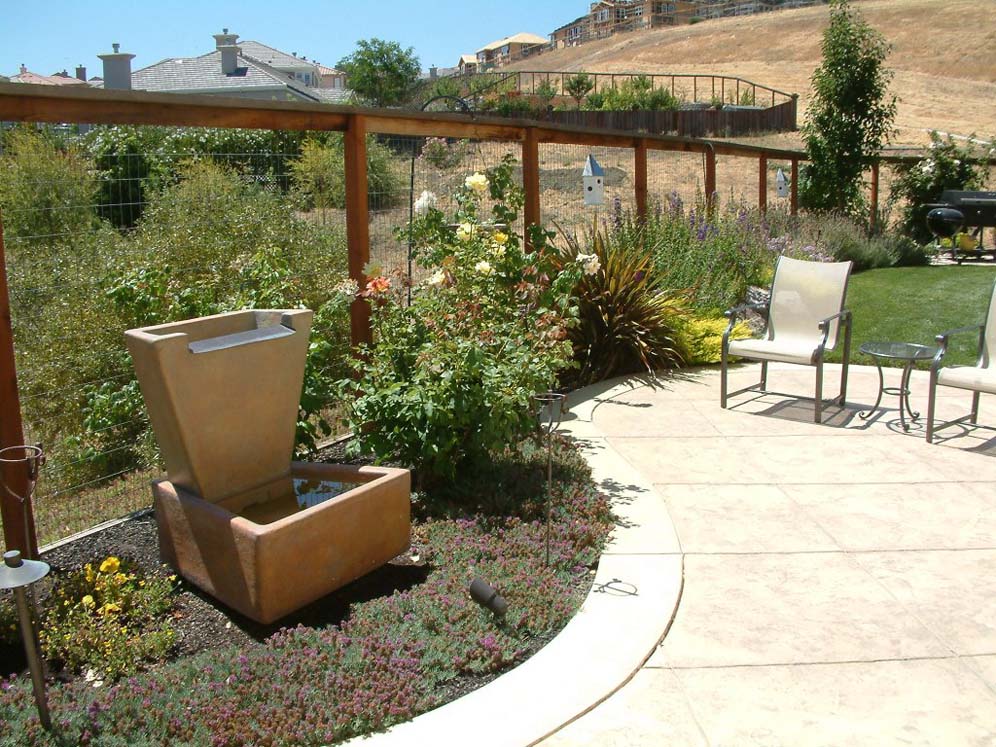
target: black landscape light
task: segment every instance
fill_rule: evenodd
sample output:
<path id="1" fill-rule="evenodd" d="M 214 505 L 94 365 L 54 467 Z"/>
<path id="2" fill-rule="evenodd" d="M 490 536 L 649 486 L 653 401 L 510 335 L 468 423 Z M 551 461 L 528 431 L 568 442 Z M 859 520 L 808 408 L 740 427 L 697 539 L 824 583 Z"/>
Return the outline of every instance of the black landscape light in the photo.
<path id="1" fill-rule="evenodd" d="M 489 584 L 481 578 L 476 578 L 470 583 L 469 592 L 472 599 L 479 604 L 492 612 L 497 618 L 504 618 L 508 608 L 507 601 Z"/>
<path id="2" fill-rule="evenodd" d="M 22 559 L 20 551 L 12 550 L 3 554 L 4 563 L 0 568 L 0 589 L 12 589 L 15 597 L 23 642 L 31 673 L 34 695 L 41 723 L 45 729 L 50 731 L 52 727 L 46 700 L 43 664 L 39 655 L 37 640 L 27 593 L 28 587 L 47 575 L 50 569 L 49 565 L 40 561 Z"/>

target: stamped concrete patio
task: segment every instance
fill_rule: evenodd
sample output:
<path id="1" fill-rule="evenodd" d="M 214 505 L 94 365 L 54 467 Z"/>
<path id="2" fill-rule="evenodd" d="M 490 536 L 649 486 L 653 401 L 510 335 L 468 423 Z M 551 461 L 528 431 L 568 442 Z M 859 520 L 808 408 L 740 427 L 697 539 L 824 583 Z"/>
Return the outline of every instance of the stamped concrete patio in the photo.
<path id="1" fill-rule="evenodd" d="M 895 397 L 885 396 L 884 409 L 865 420 L 857 415 L 875 401 L 879 381 L 874 367 L 851 367 L 848 408 L 828 408 L 824 425 L 813 424 L 811 405 L 783 397 L 740 395 L 726 412 L 718 406 L 718 370 L 685 373 L 652 386 L 636 378 L 577 393 L 569 428 L 600 459 L 619 458 L 654 487 L 623 507 L 625 536 L 639 534 L 642 517 L 670 517 L 683 558 L 683 588 L 674 618 L 659 620 L 663 640 L 628 682 L 607 699 L 542 742 L 546 747 L 569 745 L 996 745 L 996 433 L 955 426 L 939 434 L 939 444 L 926 445 L 921 424 L 902 432 Z M 813 369 L 772 364 L 769 387 L 803 393 L 812 389 Z M 967 412 L 971 394 L 941 389 L 937 413 L 944 419 Z M 927 375 L 916 371 L 912 383 L 914 409 L 926 410 Z M 731 389 L 757 380 L 757 365 L 731 373 Z M 983 397 L 980 422 L 996 425 L 996 400 Z M 606 647 L 627 631 L 625 622 L 604 632 Z M 830 372 L 826 391 L 835 391 L 839 368 Z M 898 383 L 899 370 L 886 370 L 887 385 Z"/>

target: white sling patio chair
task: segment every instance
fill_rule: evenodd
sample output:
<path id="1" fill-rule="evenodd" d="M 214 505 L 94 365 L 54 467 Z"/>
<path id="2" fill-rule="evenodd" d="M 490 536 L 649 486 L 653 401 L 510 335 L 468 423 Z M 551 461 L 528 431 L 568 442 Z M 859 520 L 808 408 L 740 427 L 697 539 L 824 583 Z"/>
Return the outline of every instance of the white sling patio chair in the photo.
<path id="1" fill-rule="evenodd" d="M 936 337 L 938 351 L 933 360 L 930 371 L 930 385 L 926 426 L 926 441 L 932 444 L 934 434 L 939 430 L 955 424 L 968 422 L 976 426 L 981 392 L 996 394 L 996 369 L 992 358 L 996 351 L 996 284 L 994 284 L 984 324 L 967 326 L 944 332 Z M 936 425 L 934 421 L 937 386 L 944 386 L 973 391 L 971 411 L 967 415 Z M 975 331 L 978 335 L 977 362 L 975 366 L 941 366 L 951 335 Z"/>
<path id="2" fill-rule="evenodd" d="M 822 409 L 825 404 L 845 404 L 851 336 L 851 313 L 844 308 L 848 280 L 852 266 L 851 262 L 830 263 L 803 261 L 782 256 L 778 260 L 771 289 L 765 333 L 761 338 L 730 340 L 730 335 L 740 315 L 747 308 L 765 308 L 764 305 L 742 306 L 725 312 L 730 321 L 722 340 L 721 367 L 721 407 L 726 408 L 729 397 L 749 391 L 776 394 L 767 390 L 767 367 L 769 361 L 815 366 L 816 372 L 814 421 L 818 423 L 822 421 Z M 839 396 L 823 401 L 823 366 L 825 353 L 836 346 L 842 325 L 844 329 L 843 360 Z M 731 356 L 762 361 L 760 383 L 728 393 L 728 361 Z"/>

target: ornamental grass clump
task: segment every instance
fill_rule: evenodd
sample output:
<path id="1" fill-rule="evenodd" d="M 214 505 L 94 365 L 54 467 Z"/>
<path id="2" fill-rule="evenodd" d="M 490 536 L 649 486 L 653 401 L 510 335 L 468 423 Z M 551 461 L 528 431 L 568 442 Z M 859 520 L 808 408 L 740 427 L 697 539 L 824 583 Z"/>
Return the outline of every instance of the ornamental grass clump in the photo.
<path id="1" fill-rule="evenodd" d="M 399 238 L 412 239 L 414 256 L 428 278 L 413 289 L 410 305 L 406 305 L 397 281 L 370 269 L 373 276 L 360 295 L 371 304 L 374 344 L 356 363 L 357 380 L 345 382 L 341 389 L 358 450 L 414 466 L 423 487 L 453 476 L 460 465 L 484 462 L 488 456 L 518 441 L 534 427 L 531 396 L 554 386 L 558 372 L 569 364 L 572 354 L 567 331 L 576 316 L 570 291 L 584 272 L 579 262 L 560 264 L 544 230 L 534 230 L 528 249 L 512 229 L 523 201 L 522 189 L 512 182 L 513 159 L 507 158 L 496 168 L 469 176 L 456 194 L 457 210 L 447 216 L 425 195 L 411 226 L 399 231 Z"/>
<path id="2" fill-rule="evenodd" d="M 586 272 L 576 287 L 575 294 L 579 312 L 579 322 L 568 331 L 578 368 L 563 371 L 562 380 L 572 386 L 582 386 L 618 375 L 643 371 L 649 373 L 682 365 L 686 357 L 678 332 L 688 309 L 682 292 L 667 289 L 651 255 L 644 248 L 644 230 L 636 221 L 624 219 L 614 229 L 599 230 L 597 226 L 579 236 L 564 234 L 565 247 L 561 255 L 567 262 L 576 256 L 587 258 L 594 272 Z"/>

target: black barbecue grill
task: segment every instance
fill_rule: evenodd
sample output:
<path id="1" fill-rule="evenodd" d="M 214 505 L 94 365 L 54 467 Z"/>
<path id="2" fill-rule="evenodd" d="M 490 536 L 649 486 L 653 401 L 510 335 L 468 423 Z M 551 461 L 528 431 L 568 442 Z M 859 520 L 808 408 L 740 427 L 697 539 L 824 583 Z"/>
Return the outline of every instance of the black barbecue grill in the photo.
<path id="1" fill-rule="evenodd" d="M 996 259 L 996 246 L 987 250 L 982 243 L 984 228 L 992 227 L 996 229 L 996 191 L 978 191 L 946 190 L 942 193 L 940 202 L 925 206 L 929 208 L 949 208 L 959 211 L 963 217 L 965 230 L 972 229 L 972 234 L 978 242 L 978 248 L 974 250 L 960 250 L 953 240 L 952 257 L 960 262 L 966 255 L 978 257 L 987 254 Z"/>

